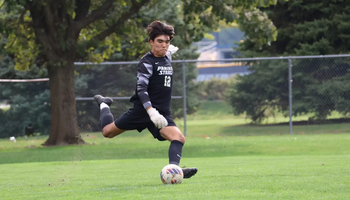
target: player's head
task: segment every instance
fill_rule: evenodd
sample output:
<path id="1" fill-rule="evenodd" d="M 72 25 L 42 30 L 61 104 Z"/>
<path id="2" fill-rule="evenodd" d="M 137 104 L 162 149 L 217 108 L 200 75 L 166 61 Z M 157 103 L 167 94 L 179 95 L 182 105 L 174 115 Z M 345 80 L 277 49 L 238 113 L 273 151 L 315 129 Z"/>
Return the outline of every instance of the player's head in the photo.
<path id="1" fill-rule="evenodd" d="M 155 20 L 157 21 L 153 21 L 150 25 L 148 25 L 147 31 L 148 29 L 148 33 L 149 41 L 154 41 L 155 38 L 160 35 L 165 35 L 169 36 L 170 40 L 172 40 L 175 34 L 173 26 L 169 25 L 158 20 Z"/>
<path id="2" fill-rule="evenodd" d="M 164 57 L 167 51 L 170 44 L 170 42 L 173 38 L 175 33 L 174 30 L 173 26 L 169 25 L 166 24 L 160 21 L 154 21 L 148 26 L 147 30 L 148 30 L 149 41 L 152 47 L 152 53 L 157 57 Z"/>

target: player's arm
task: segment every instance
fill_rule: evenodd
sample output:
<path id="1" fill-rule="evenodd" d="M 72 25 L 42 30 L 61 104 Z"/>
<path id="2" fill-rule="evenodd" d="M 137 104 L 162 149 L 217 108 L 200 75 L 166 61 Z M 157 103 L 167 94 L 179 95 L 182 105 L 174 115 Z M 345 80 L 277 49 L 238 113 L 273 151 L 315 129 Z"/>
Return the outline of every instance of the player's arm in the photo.
<path id="1" fill-rule="evenodd" d="M 150 100 L 149 95 L 147 91 L 148 90 L 149 80 L 153 74 L 153 65 L 146 61 L 143 62 L 140 62 L 139 65 L 137 72 L 137 93 L 142 103 L 144 108 L 146 109 L 152 106 L 152 104 Z"/>
<path id="2" fill-rule="evenodd" d="M 137 93 L 152 122 L 154 123 L 156 127 L 160 129 L 166 127 L 168 124 L 167 120 L 154 108 L 153 108 L 147 91 L 150 77 L 153 75 L 153 67 L 150 63 L 146 62 L 140 62 L 137 74 Z"/>

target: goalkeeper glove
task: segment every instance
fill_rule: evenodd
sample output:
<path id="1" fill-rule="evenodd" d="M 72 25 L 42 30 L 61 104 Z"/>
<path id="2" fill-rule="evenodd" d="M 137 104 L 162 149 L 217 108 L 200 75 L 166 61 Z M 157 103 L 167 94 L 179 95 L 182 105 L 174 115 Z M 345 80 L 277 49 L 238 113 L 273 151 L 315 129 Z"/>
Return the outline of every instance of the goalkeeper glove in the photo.
<path id="1" fill-rule="evenodd" d="M 173 45 L 169 45 L 168 50 L 168 52 L 169 50 L 171 54 L 173 54 L 178 51 L 179 48 Z"/>
<path id="2" fill-rule="evenodd" d="M 164 116 L 159 113 L 156 109 L 152 107 L 153 108 L 148 109 L 147 112 L 150 117 L 151 121 L 154 123 L 157 128 L 161 129 L 167 126 L 168 124 L 168 123 Z"/>

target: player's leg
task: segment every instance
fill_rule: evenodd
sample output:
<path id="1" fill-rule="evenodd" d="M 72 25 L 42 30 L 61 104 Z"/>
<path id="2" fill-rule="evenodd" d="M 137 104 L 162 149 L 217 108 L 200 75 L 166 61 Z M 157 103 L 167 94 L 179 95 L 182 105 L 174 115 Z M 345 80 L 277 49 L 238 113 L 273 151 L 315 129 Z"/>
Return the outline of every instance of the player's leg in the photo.
<path id="1" fill-rule="evenodd" d="M 170 141 L 170 145 L 168 154 L 169 158 L 169 164 L 172 164 L 179 165 L 182 154 L 182 149 L 185 142 L 185 138 L 179 128 L 175 126 L 167 126 L 159 131 L 161 136 L 165 139 L 169 141 Z"/>
<path id="2" fill-rule="evenodd" d="M 112 138 L 124 132 L 125 130 L 120 129 L 114 125 L 114 118 L 110 110 L 110 105 L 111 105 L 113 101 L 112 99 L 108 97 L 104 97 L 100 95 L 96 95 L 95 94 L 94 99 L 98 104 L 100 108 L 100 121 L 102 129 L 102 133 L 104 137 L 111 138 Z"/>
<path id="3" fill-rule="evenodd" d="M 108 138 L 112 138 L 126 131 L 127 130 L 120 129 L 117 127 L 116 126 L 114 122 L 111 123 L 107 125 L 102 129 L 102 133 L 104 137 Z"/>
<path id="4" fill-rule="evenodd" d="M 179 165 L 182 154 L 182 149 L 185 142 L 185 138 L 179 128 L 175 126 L 168 126 L 160 130 L 160 135 L 165 139 L 171 142 L 170 145 L 168 154 L 169 158 L 169 164 L 174 164 Z M 182 168 L 184 176 L 184 178 L 189 178 L 196 174 L 198 170 L 197 168 Z"/>

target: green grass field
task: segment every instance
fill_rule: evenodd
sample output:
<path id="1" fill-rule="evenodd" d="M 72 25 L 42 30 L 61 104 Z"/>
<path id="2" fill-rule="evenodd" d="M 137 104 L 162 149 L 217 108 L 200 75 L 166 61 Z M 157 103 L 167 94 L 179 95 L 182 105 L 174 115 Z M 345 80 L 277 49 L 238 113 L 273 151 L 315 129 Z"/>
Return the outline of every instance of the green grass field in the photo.
<path id="1" fill-rule="evenodd" d="M 100 133 L 82 133 L 82 137 L 89 145 L 57 147 L 40 147 L 47 137 L 37 136 L 28 140 L 19 137 L 16 143 L 0 138 L 0 199 L 137 199 L 268 199 L 350 199 L 350 194 L 350 133 L 348 124 L 332 124 L 294 127 L 294 134 L 290 136 L 288 126 L 259 126 L 245 125 L 239 121 L 239 117 L 234 117 L 224 108 L 208 103 L 207 112 L 202 111 L 193 116 L 189 116 L 188 125 L 188 133 L 180 166 L 199 167 L 198 174 L 179 185 L 162 185 L 159 175 L 161 168 L 168 163 L 167 154 L 169 143 L 156 141 L 147 131 L 141 133 L 129 132 L 112 139 L 103 138 Z M 177 121 L 181 129 L 181 121 Z"/>

